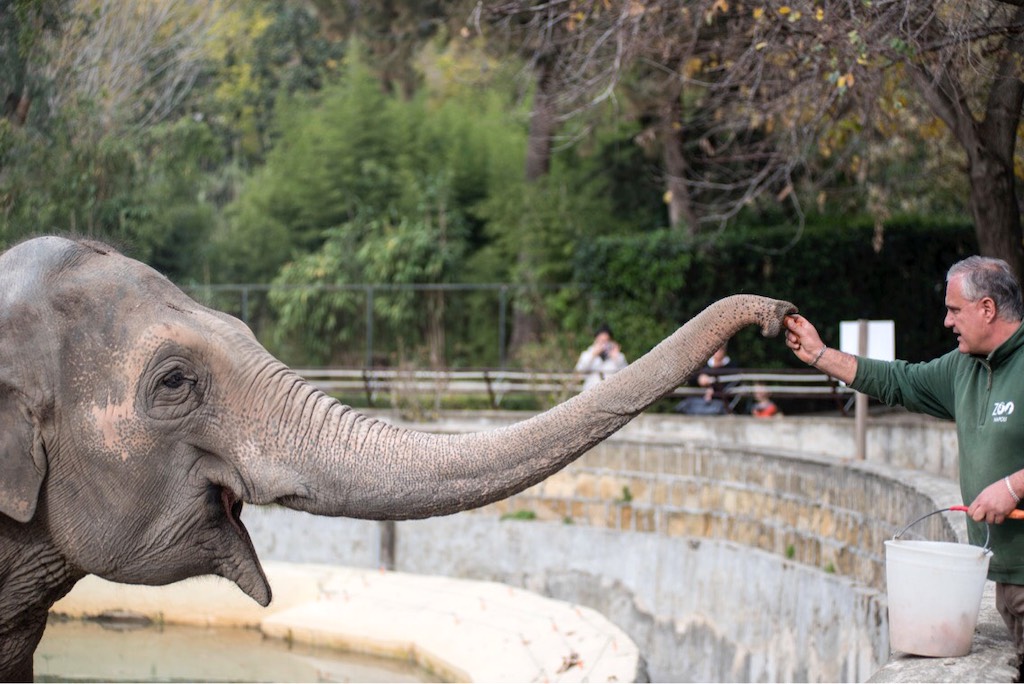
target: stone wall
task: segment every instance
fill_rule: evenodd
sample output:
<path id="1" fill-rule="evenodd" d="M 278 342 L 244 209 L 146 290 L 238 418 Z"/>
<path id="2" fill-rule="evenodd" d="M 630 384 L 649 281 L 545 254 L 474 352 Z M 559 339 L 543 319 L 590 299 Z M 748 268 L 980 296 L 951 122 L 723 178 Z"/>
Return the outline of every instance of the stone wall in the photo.
<path id="1" fill-rule="evenodd" d="M 438 519 L 397 524 L 396 570 L 502 581 L 597 608 L 626 630 L 644 652 L 656 680 L 753 681 L 864 681 L 886 661 L 888 650 L 884 595 L 884 543 L 896 530 L 923 513 L 960 502 L 950 471 L 955 471 L 955 437 L 945 424 L 912 420 L 904 427 L 893 418 L 871 427 L 867 462 L 853 462 L 853 420 L 793 418 L 765 421 L 742 417 L 643 416 L 564 470 L 520 495 L 480 510 Z M 245 517 L 263 557 L 372 567 L 380 562 L 377 523 L 304 517 L 298 526 L 292 512 L 270 508 Z M 438 431 L 487 429 L 522 418 L 514 414 L 452 414 L 440 422 L 416 427 Z M 933 516 L 907 533 L 927 539 L 962 539 L 963 514 Z"/>
<path id="2" fill-rule="evenodd" d="M 715 539 L 760 549 L 823 571 L 850 578 L 875 589 L 884 589 L 884 543 L 901 525 L 936 507 L 928 494 L 903 484 L 879 469 L 780 451 L 689 442 L 673 443 L 623 436 L 598 446 L 586 456 L 528 491 L 482 509 L 497 515 L 535 515 L 541 519 L 682 539 Z M 928 538 L 953 538 L 949 522 L 938 516 L 914 530 Z"/>
<path id="3" fill-rule="evenodd" d="M 826 456 L 848 461 L 856 454 L 855 419 L 836 415 L 786 416 L 776 419 L 754 419 L 748 416 L 724 416 L 704 418 L 671 414 L 643 414 L 627 425 L 619 434 L 676 442 L 692 442 L 714 445 L 764 448 L 817 456 Z M 879 413 L 877 407 L 867 422 L 866 437 L 866 462 L 938 475 L 954 482 L 958 477 L 956 424 L 891 408 Z M 465 431 L 507 425 L 522 419 L 523 415 L 515 412 L 452 412 L 441 413 L 434 421 L 418 424 L 440 430 Z M 381 412 L 396 422 L 402 422 L 392 414 Z"/>

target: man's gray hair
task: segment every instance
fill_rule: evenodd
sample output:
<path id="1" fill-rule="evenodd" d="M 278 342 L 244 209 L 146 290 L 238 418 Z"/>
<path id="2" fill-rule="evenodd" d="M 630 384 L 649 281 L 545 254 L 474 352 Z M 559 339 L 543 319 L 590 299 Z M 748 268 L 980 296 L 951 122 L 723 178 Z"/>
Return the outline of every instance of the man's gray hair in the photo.
<path id="1" fill-rule="evenodd" d="M 1007 321 L 1016 322 L 1024 320 L 1024 304 L 1019 283 L 1006 261 L 997 258 L 977 256 L 971 256 L 960 261 L 951 266 L 946 277 L 947 284 L 954 276 L 962 276 L 961 285 L 963 297 L 969 301 L 975 302 L 985 297 L 991 297 L 996 305 L 997 315 Z"/>

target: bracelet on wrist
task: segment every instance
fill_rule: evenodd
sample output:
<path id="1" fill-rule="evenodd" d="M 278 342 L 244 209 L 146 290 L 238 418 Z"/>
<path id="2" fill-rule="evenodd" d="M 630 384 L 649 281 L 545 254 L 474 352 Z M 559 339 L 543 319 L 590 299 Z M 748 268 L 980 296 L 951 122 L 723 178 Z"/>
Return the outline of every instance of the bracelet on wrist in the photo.
<path id="1" fill-rule="evenodd" d="M 821 349 L 817 353 L 813 359 L 808 365 L 812 367 L 815 367 L 822 357 L 825 352 L 828 348 L 827 345 L 823 345 Z"/>
<path id="2" fill-rule="evenodd" d="M 1016 503 L 1019 504 L 1022 499 L 1017 494 L 1013 488 L 1008 476 L 1004 477 L 1004 482 L 1008 491 Z"/>

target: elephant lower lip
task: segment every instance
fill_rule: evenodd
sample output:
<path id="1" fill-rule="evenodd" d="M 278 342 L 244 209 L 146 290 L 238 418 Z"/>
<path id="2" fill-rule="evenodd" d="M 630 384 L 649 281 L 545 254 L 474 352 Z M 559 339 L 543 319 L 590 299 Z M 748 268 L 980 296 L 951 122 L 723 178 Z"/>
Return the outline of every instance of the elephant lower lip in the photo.
<path id="1" fill-rule="evenodd" d="M 243 538 L 247 538 L 247 534 L 241 524 L 240 517 L 243 506 L 241 499 L 237 498 L 231 490 L 225 487 L 221 487 L 221 500 L 222 506 L 227 518 L 235 529 Z"/>
<path id="2" fill-rule="evenodd" d="M 235 542 L 225 540 L 235 552 L 226 557 L 217 573 L 233 581 L 247 594 L 262 606 L 268 606 L 272 596 L 270 588 L 260 564 L 248 533 L 240 519 L 243 502 L 230 488 L 219 486 L 219 494 L 220 504 L 226 518 L 237 536 L 237 541 L 241 543 L 241 547 L 235 546 Z"/>

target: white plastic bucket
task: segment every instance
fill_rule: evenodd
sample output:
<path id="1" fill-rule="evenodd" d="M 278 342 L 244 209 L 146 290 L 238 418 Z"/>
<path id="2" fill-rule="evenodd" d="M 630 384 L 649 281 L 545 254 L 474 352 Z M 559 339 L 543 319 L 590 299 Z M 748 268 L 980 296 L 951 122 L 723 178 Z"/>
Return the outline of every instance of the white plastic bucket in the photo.
<path id="1" fill-rule="evenodd" d="M 892 650 L 921 656 L 944 657 L 964 656 L 970 652 L 992 552 L 988 548 L 958 543 L 894 539 L 885 542 L 890 644 Z"/>

